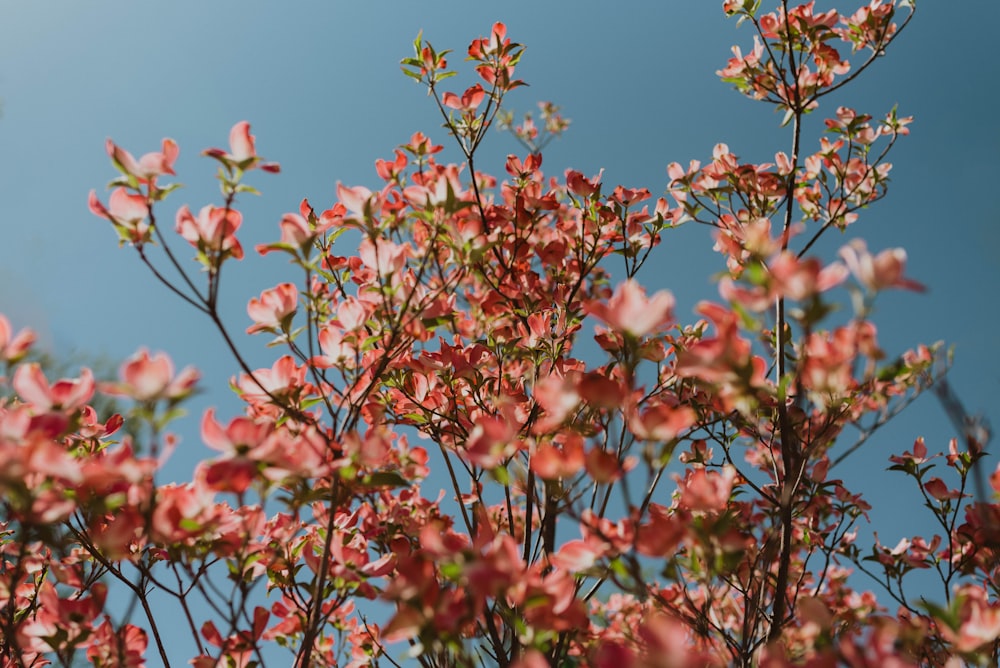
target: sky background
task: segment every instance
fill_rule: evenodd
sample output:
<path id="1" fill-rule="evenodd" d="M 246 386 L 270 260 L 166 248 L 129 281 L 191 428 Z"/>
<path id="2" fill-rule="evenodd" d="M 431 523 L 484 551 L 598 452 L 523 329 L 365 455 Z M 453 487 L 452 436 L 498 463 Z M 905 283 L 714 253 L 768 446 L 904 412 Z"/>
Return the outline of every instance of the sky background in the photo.
<path id="1" fill-rule="evenodd" d="M 494 20 L 507 22 L 510 37 L 528 47 L 517 75 L 531 85 L 509 96 L 508 105 L 522 111 L 550 99 L 573 121 L 569 134 L 546 149 L 543 170 L 558 177 L 568 166 L 591 175 L 603 168 L 606 190 L 619 183 L 663 194 L 668 163 L 710 159 L 713 144 L 724 142 L 744 160 L 769 161 L 790 143 L 771 107 L 747 100 L 716 78 L 734 43 L 749 48 L 753 33 L 724 18 L 720 2 L 700 0 L 657 2 L 288 2 L 0 2 L 0 309 L 17 327 L 31 326 L 58 357 L 73 351 L 122 359 L 142 345 L 168 352 L 179 366 L 194 364 L 203 372 L 205 393 L 191 403 L 192 417 L 177 427 L 184 439 L 167 473 L 181 478 L 208 450 L 197 442 L 197 419 L 209 404 L 232 416 L 240 407 L 226 387 L 236 368 L 210 323 L 154 281 L 130 248 L 118 248 L 111 225 L 90 215 L 85 198 L 116 175 L 103 148 L 107 137 L 139 156 L 173 137 L 181 147 L 177 179 L 186 185 L 160 208 L 171 229 L 176 208 L 220 202 L 212 162 L 198 156 L 208 146 L 226 147 L 230 126 L 249 119 L 262 156 L 282 163 L 281 175 L 251 174 L 263 198 L 242 198 L 244 249 L 278 237 L 277 221 L 307 196 L 318 210 L 333 204 L 336 184 L 377 186 L 373 163 L 420 130 L 446 146 L 446 159 L 459 161 L 423 88 L 399 73 L 418 30 L 439 49 L 452 48 L 458 68 L 470 39 L 487 34 Z M 843 235 L 830 234 L 819 246 L 827 258 L 851 238 L 864 237 L 872 251 L 902 245 L 909 253 L 908 274 L 931 288 L 926 294 L 884 293 L 875 317 L 883 347 L 893 355 L 921 342 L 945 341 L 957 351 L 950 381 L 971 413 L 982 412 L 1000 427 L 1000 365 L 996 287 L 1000 281 L 1000 218 L 990 192 L 997 192 L 1000 133 L 991 117 L 1000 104 L 995 38 L 1000 6 L 993 0 L 965 0 L 961 3 L 921 0 L 917 18 L 874 68 L 821 106 L 807 130 L 805 147 L 817 146 L 817 125 L 841 103 L 879 117 L 898 103 L 900 114 L 915 116 L 911 134 L 894 149 L 891 192 Z M 885 472 L 888 454 L 908 449 L 921 434 L 933 452 L 944 449 L 954 432 L 934 398 L 927 394 L 836 472 L 874 504 L 872 519 L 884 542 L 892 545 L 905 533 L 933 531 L 905 477 Z M 723 268 L 707 228 L 692 225 L 668 234 L 639 278 L 650 289 L 670 288 L 678 298 L 678 316 L 689 323 L 698 300 L 718 297 L 711 277 Z M 261 258 L 251 251 L 244 263 L 227 265 L 223 282 L 224 313 L 235 332 L 248 326 L 247 299 L 283 280 L 297 280 L 280 255 Z M 476 166 L 502 175 L 504 155 L 522 152 L 510 137 L 492 133 Z M 269 364 L 273 356 L 258 339 L 240 343 L 253 365 Z M 473 79 L 457 77 L 453 89 L 462 90 Z M 186 257 L 190 247 L 180 241 L 172 247 Z"/>

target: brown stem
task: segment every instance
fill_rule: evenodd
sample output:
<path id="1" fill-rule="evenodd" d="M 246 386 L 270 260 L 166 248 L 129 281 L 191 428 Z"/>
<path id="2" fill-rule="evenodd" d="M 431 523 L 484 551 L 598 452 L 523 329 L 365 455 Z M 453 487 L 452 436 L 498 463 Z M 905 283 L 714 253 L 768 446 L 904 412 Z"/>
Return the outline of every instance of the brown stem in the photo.
<path id="1" fill-rule="evenodd" d="M 792 549 L 793 502 L 801 468 L 805 464 L 799 462 L 799 447 L 789 418 L 787 397 L 779 394 L 777 402 L 778 422 L 783 470 L 779 503 L 780 541 L 778 569 L 776 576 L 771 623 L 768 639 L 774 641 L 780 637 L 787 609 L 787 592 Z M 784 296 L 776 299 L 775 312 L 775 384 L 780 388 L 786 372 L 785 357 L 789 342 L 786 333 L 786 317 Z M 793 114 L 791 169 L 788 178 L 790 192 L 794 187 L 794 181 L 799 159 L 802 107 L 796 78 L 791 89 Z M 785 207 L 782 240 L 782 251 L 787 249 L 793 214 L 793 198 L 788 198 Z M 790 63 L 794 66 L 794 52 L 789 42 L 788 49 Z M 784 5 L 787 13 L 787 1 Z"/>

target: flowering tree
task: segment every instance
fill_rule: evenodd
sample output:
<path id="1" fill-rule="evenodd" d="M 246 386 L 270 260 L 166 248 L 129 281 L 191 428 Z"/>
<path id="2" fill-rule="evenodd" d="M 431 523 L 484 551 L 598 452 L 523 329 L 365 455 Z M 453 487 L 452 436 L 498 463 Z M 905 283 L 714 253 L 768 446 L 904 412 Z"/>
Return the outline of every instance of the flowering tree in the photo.
<path id="1" fill-rule="evenodd" d="M 670 164 L 666 198 L 568 170 L 560 180 L 543 176 L 541 148 L 568 125 L 552 104 L 520 123 L 502 108 L 522 52 L 500 22 L 467 49 L 479 82 L 461 92 L 444 91 L 449 55 L 418 37 L 402 71 L 428 89 L 465 161 L 459 165 L 438 162 L 439 145 L 420 133 L 376 165 L 380 188 L 338 185 L 336 202 L 318 212 L 307 200 L 280 221 L 280 239 L 255 250 L 288 258 L 297 277 L 249 300 L 249 333 L 265 337 L 280 353 L 270 368 L 250 368 L 219 311 L 223 266 L 243 258 L 238 202 L 250 172 L 279 170 L 259 156 L 247 122 L 232 128 L 229 150 L 204 151 L 219 164 L 220 204 L 176 211 L 175 231 L 193 248 L 201 273 L 191 273 L 159 218 L 179 148 L 172 140 L 138 159 L 109 140 L 107 151 L 119 173 L 106 204 L 93 192 L 89 204 L 169 289 L 213 322 L 242 370 L 232 383 L 247 411 L 227 421 L 210 409 L 201 418 L 201 438 L 218 453 L 183 484 L 157 481 L 157 470 L 175 440 L 167 428 L 199 378 L 191 368 L 177 373 L 165 354 L 141 350 L 121 366 L 119 383 L 98 385 L 89 371 L 55 382 L 24 358 L 33 340 L 0 317 L 0 349 L 14 397 L 0 404 L 1 489 L 0 634 L 4 666 L 68 665 L 83 658 L 99 667 L 192 661 L 195 666 L 312 665 L 538 666 L 871 665 L 987 664 L 998 659 L 999 470 L 988 479 L 994 499 L 970 497 L 987 434 L 970 429 L 939 459 L 921 440 L 889 462 L 921 492 L 938 533 L 864 551 L 854 542 L 869 505 L 830 472 L 935 378 L 935 350 L 923 346 L 887 360 L 870 317 L 874 299 L 886 289 L 922 289 L 905 275 L 902 249 L 872 253 L 856 238 L 829 264 L 811 254 L 830 229 L 845 230 L 888 191 L 889 151 L 910 122 L 893 111 L 880 120 L 841 106 L 811 149 L 802 118 L 874 63 L 912 18 L 912 2 L 874 0 L 850 15 L 804 5 L 763 13 L 755 0 L 728 0 L 723 9 L 755 31 L 749 54 L 737 48 L 720 75 L 743 93 L 782 110 L 790 144 L 768 164 L 747 164 L 720 143 L 708 163 Z M 664 234 L 687 221 L 709 226 L 726 265 L 718 303 L 701 303 L 697 323 L 679 321 L 670 292 L 647 293 L 636 278 Z M 477 150 L 494 124 L 510 129 L 528 152 L 507 157 L 502 180 L 476 169 Z M 90 405 L 97 393 L 131 398 L 143 438 L 118 437 L 122 415 L 100 415 Z M 906 582 L 915 569 L 936 572 L 943 587 L 933 596 L 917 596 Z M 601 360 L 580 360 L 577 342 L 594 330 Z M 179 621 L 190 642 L 187 654 L 164 637 Z M 833 320 L 837 296 L 850 295 L 851 316 Z M 425 494 L 430 471 L 448 490 Z M 881 596 L 856 587 L 868 573 Z M 356 255 L 337 255 L 346 241 L 357 242 Z"/>

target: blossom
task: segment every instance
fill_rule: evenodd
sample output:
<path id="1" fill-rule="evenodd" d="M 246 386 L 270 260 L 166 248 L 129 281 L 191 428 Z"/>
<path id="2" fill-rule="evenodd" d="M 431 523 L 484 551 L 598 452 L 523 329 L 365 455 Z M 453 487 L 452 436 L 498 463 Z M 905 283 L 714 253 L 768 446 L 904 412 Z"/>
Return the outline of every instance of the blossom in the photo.
<path id="1" fill-rule="evenodd" d="M 919 437 L 914 441 L 913 452 L 906 451 L 901 455 L 894 455 L 889 457 L 889 460 L 895 464 L 905 466 L 909 464 L 914 467 L 921 465 L 934 458 L 926 456 L 928 452 L 923 437 Z"/>
<path id="2" fill-rule="evenodd" d="M 208 205 L 202 208 L 197 216 L 193 215 L 186 204 L 178 212 L 176 218 L 176 230 L 186 240 L 202 252 L 231 254 L 235 259 L 243 258 L 243 250 L 235 235 L 242 222 L 242 217 L 239 211 L 229 208 L 225 208 Z"/>
<path id="3" fill-rule="evenodd" d="M 33 331 L 29 329 L 24 329 L 14 335 L 9 320 L 2 314 L 0 314 L 0 360 L 7 362 L 14 362 L 20 359 L 27 353 L 34 342 L 36 337 Z"/>
<path id="4" fill-rule="evenodd" d="M 753 356 L 750 342 L 740 336 L 737 314 L 715 303 L 701 302 L 697 310 L 713 321 L 717 330 L 717 337 L 698 339 L 677 352 L 676 372 L 679 376 L 695 378 L 705 383 L 718 383 L 724 396 L 743 393 L 750 387 L 759 387 L 766 383 L 764 363 L 760 357 Z"/>
<path id="5" fill-rule="evenodd" d="M 358 254 L 365 266 L 377 271 L 379 276 L 386 277 L 398 272 L 405 266 L 407 258 L 412 252 L 408 244 L 401 245 L 387 240 L 380 240 L 373 242 L 366 237 L 359 246 Z"/>
<path id="6" fill-rule="evenodd" d="M 639 438 L 645 440 L 670 441 L 695 424 L 697 417 L 694 411 L 688 406 L 673 405 L 663 402 L 659 402 L 648 405 L 643 411 L 633 410 L 628 423 L 630 431 Z"/>
<path id="7" fill-rule="evenodd" d="M 270 368 L 263 368 L 255 370 L 252 376 L 244 373 L 239 376 L 235 383 L 244 399 L 253 403 L 266 400 L 271 397 L 285 397 L 302 388 L 304 383 L 306 367 L 298 367 L 291 355 L 285 355 L 277 360 Z"/>
<path id="8" fill-rule="evenodd" d="M 474 112 L 476 108 L 480 105 L 485 97 L 485 91 L 480 83 L 478 83 L 468 89 L 460 96 L 451 92 L 444 93 L 442 97 L 442 104 L 447 107 L 469 113 Z"/>
<path id="9" fill-rule="evenodd" d="M 940 477 L 932 477 L 923 484 L 925 492 L 939 502 L 955 500 L 960 498 L 964 495 L 960 491 L 948 488 L 947 484 Z"/>
<path id="10" fill-rule="evenodd" d="M 154 184 L 157 176 L 166 174 L 175 175 L 173 166 L 179 154 L 179 146 L 171 139 L 164 138 L 162 142 L 162 151 L 147 153 L 137 160 L 127 151 L 119 147 L 110 138 L 106 142 L 106 150 L 116 167 L 124 173 L 135 178 L 140 183 Z"/>
<path id="11" fill-rule="evenodd" d="M 613 295 L 606 303 L 595 301 L 585 306 L 588 313 L 600 319 L 617 331 L 629 334 L 634 337 L 642 337 L 672 320 L 675 300 L 672 294 L 666 290 L 658 292 L 651 297 L 647 297 L 643 288 L 634 279 L 628 279 L 617 287 Z"/>
<path id="12" fill-rule="evenodd" d="M 583 439 L 577 435 L 568 435 L 559 446 L 553 443 L 540 443 L 531 455 L 530 462 L 530 469 L 543 479 L 552 480 L 563 478 L 567 479 L 576 475 L 585 464 L 585 456 L 583 446 Z"/>
<path id="13" fill-rule="evenodd" d="M 338 182 L 336 190 L 339 203 L 353 219 L 360 220 L 370 218 L 379 214 L 385 202 L 383 191 L 374 193 L 369 189 L 363 186 L 348 187 Z"/>
<path id="14" fill-rule="evenodd" d="M 464 445 L 463 453 L 469 462 L 474 465 L 489 469 L 497 466 L 510 457 L 518 450 L 517 439 L 517 427 L 504 417 L 492 416 L 486 416 L 477 420 Z"/>
<path id="15" fill-rule="evenodd" d="M 104 606 L 107 593 L 107 585 L 101 582 L 95 583 L 90 587 L 90 596 L 82 597 L 60 598 L 55 585 L 50 581 L 44 581 L 39 587 L 35 612 L 17 631 L 35 651 L 64 650 L 73 647 L 89 636 L 91 623 L 100 613 Z"/>
<path id="16" fill-rule="evenodd" d="M 256 168 L 267 172 L 276 173 L 280 171 L 280 166 L 276 163 L 262 162 L 256 151 L 254 135 L 250 134 L 250 124 L 246 121 L 241 121 L 233 126 L 229 134 L 230 153 L 217 148 L 211 148 L 204 151 L 204 155 L 218 159 L 226 165 L 245 171 Z"/>
<path id="17" fill-rule="evenodd" d="M 258 462 L 270 455 L 273 448 L 268 448 L 268 437 L 273 433 L 273 424 L 264 421 L 257 422 L 246 416 L 235 417 L 224 429 L 216 420 L 214 409 L 209 409 L 204 414 L 201 427 L 201 436 L 205 444 L 224 455 L 223 459 L 210 463 L 204 468 L 205 482 L 212 490 L 219 491 L 245 492 L 253 482 L 258 472 Z"/>
<path id="18" fill-rule="evenodd" d="M 924 286 L 903 276 L 907 257 L 905 250 L 901 248 L 887 249 L 874 256 L 869 253 L 864 240 L 856 239 L 840 249 L 840 255 L 856 279 L 869 290 L 875 292 L 888 288 L 900 288 L 921 291 L 925 290 Z"/>
<path id="19" fill-rule="evenodd" d="M 198 539 L 211 530 L 216 523 L 217 517 L 214 511 L 213 493 L 201 480 L 186 484 L 169 484 L 159 487 L 156 491 L 156 502 L 149 531 L 152 540 L 167 543 L 184 543 Z"/>
<path id="20" fill-rule="evenodd" d="M 316 233 L 311 227 L 309 222 L 300 214 L 292 213 L 286 213 L 278 224 L 281 232 L 280 242 L 269 244 L 257 244 L 256 249 L 259 254 L 263 255 L 276 250 L 283 250 L 302 251 L 308 248 L 314 241 Z"/>
<path id="21" fill-rule="evenodd" d="M 282 330 L 287 327 L 287 321 L 291 315 L 295 313 L 298 305 L 298 292 L 295 285 L 291 283 L 283 283 L 275 287 L 263 291 L 259 298 L 252 298 L 248 304 L 247 311 L 250 317 L 256 323 L 247 329 L 248 334 L 264 331 L 275 331 Z"/>
<path id="22" fill-rule="evenodd" d="M 29 363 L 18 368 L 13 381 L 14 388 L 24 400 L 34 405 L 35 409 L 40 412 L 57 411 L 71 411 L 84 407 L 96 391 L 94 377 L 89 369 L 83 369 L 78 378 L 61 379 L 50 385 L 38 363 Z"/>
<path id="23" fill-rule="evenodd" d="M 678 478 L 680 493 L 679 506 L 685 509 L 698 512 L 711 512 L 723 510 L 728 504 L 736 476 L 736 470 L 730 466 L 725 466 L 721 473 L 717 471 L 709 471 L 704 468 L 689 470 L 683 479 Z"/>
<path id="24" fill-rule="evenodd" d="M 112 222 L 118 232 L 122 243 L 128 242 L 138 245 L 149 241 L 152 229 L 147 220 L 149 212 L 149 206 L 145 197 L 138 194 L 131 194 L 123 187 L 119 187 L 112 192 L 107 209 L 100 201 L 95 191 L 91 190 L 88 200 L 89 209 L 95 215 L 107 219 Z"/>
<path id="25" fill-rule="evenodd" d="M 959 652 L 972 652 L 989 643 L 995 643 L 1000 635 L 1000 604 L 990 600 L 984 589 L 966 585 L 959 590 L 956 597 L 956 606 L 959 616 L 957 628 L 952 628 L 947 623 L 940 626 L 942 635 L 953 644 Z"/>
<path id="26" fill-rule="evenodd" d="M 143 657 L 148 644 L 148 639 L 145 631 L 133 624 L 125 624 L 117 630 L 114 629 L 109 618 L 105 616 L 104 622 L 95 630 L 93 638 L 87 649 L 87 658 L 93 665 L 110 666 L 120 666 L 124 668 L 139 668 L 145 665 Z"/>
<path id="27" fill-rule="evenodd" d="M 119 369 L 120 383 L 102 386 L 102 390 L 114 394 L 128 396 L 139 401 L 148 401 L 162 399 L 177 400 L 190 394 L 199 379 L 199 374 L 194 367 L 187 367 L 175 376 L 173 363 L 166 353 L 160 352 L 151 356 L 147 348 L 140 348 L 136 353 L 122 364 Z"/>
<path id="28" fill-rule="evenodd" d="M 342 365 L 346 368 L 353 368 L 357 350 L 353 342 L 353 337 L 345 337 L 344 328 L 333 324 L 329 324 L 319 331 L 318 339 L 322 354 L 315 357 L 310 362 L 320 368 L 326 368 Z"/>

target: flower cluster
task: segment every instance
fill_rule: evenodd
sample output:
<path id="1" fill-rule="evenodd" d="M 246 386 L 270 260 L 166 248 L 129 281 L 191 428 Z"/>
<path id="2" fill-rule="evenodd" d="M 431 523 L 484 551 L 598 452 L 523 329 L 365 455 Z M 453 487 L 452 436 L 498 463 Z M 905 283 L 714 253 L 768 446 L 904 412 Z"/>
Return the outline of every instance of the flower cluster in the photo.
<path id="1" fill-rule="evenodd" d="M 98 666 L 168 665 L 183 654 L 161 632 L 178 624 L 190 647 L 184 658 L 197 667 L 262 665 L 273 646 L 291 651 L 287 665 L 360 667 L 414 658 L 424 665 L 589 666 L 601 667 L 985 664 L 998 658 L 1000 630 L 1000 469 L 988 480 L 991 491 L 972 497 L 984 443 L 951 444 L 947 456 L 930 456 L 922 439 L 889 463 L 909 478 L 942 531 L 864 548 L 857 536 L 871 506 L 831 472 L 856 446 L 844 447 L 842 433 L 867 437 L 935 380 L 935 350 L 922 346 L 892 360 L 879 345 L 871 305 L 886 289 L 922 289 L 905 275 L 906 252 L 894 248 L 873 255 L 859 239 L 843 245 L 837 261 L 825 262 L 811 250 L 831 228 L 844 229 L 887 192 L 888 152 L 909 123 L 892 112 L 881 123 L 845 107 L 836 109 L 816 152 L 777 152 L 772 163 L 747 164 L 720 143 L 708 163 L 669 164 L 665 198 L 574 171 L 544 175 L 541 147 L 568 126 L 553 104 L 542 105 L 542 128 L 498 114 L 523 52 L 499 22 L 467 49 L 478 82 L 458 92 L 438 90 L 449 76 L 447 55 L 419 37 L 402 69 L 432 95 L 466 162 L 444 163 L 441 146 L 420 132 L 375 165 L 376 186 L 337 184 L 336 199 L 320 210 L 305 200 L 278 221 L 279 240 L 256 247 L 260 255 L 284 254 L 298 275 L 251 297 L 241 329 L 278 349 L 272 364 L 254 369 L 220 315 L 217 286 L 226 262 L 243 260 L 238 203 L 248 172 L 278 170 L 258 156 L 247 122 L 232 127 L 229 149 L 203 152 L 218 163 L 223 201 L 176 213 L 176 233 L 196 251 L 201 276 L 184 268 L 156 223 L 179 150 L 173 140 L 139 159 L 108 141 L 111 162 L 120 172 L 106 206 L 93 192 L 88 203 L 172 290 L 217 325 L 240 370 L 230 383 L 245 407 L 228 419 L 209 408 L 201 416 L 201 439 L 212 452 L 187 482 L 162 482 L 159 468 L 178 440 L 166 429 L 195 391 L 198 375 L 142 348 L 121 366 L 117 383 L 97 383 L 89 370 L 56 381 L 29 356 L 34 336 L 0 317 L 0 359 L 11 371 L 0 397 L 0 652 L 5 666 L 69 664 L 83 656 Z M 757 32 L 750 55 L 739 51 L 720 74 L 743 92 L 785 109 L 798 148 L 804 114 L 872 61 L 851 65 L 854 54 L 881 53 L 906 25 L 893 23 L 904 3 L 874 0 L 853 14 L 815 10 L 813 2 L 761 14 L 757 0 L 729 0 L 724 11 L 748 20 Z M 702 302 L 692 324 L 677 313 L 672 292 L 645 290 L 637 276 L 665 234 L 690 219 L 711 226 L 725 265 L 717 302 Z M 499 178 L 474 169 L 476 150 L 497 118 L 529 151 L 506 157 Z M 918 569 L 941 575 L 944 602 L 912 598 L 904 579 Z M 134 402 L 130 411 L 101 416 L 92 404 L 105 393 Z M 871 576 L 899 606 L 891 613 L 850 574 Z M 142 618 L 120 620 L 110 590 L 130 599 Z M 153 262 L 153 240 L 182 279 L 171 283 Z M 847 318 L 829 319 L 844 288 L 855 307 Z M 585 356 L 580 340 L 591 333 L 601 352 Z M 347 238 L 357 240 L 356 253 L 339 255 Z M 137 429 L 119 434 L 126 416 Z"/>

